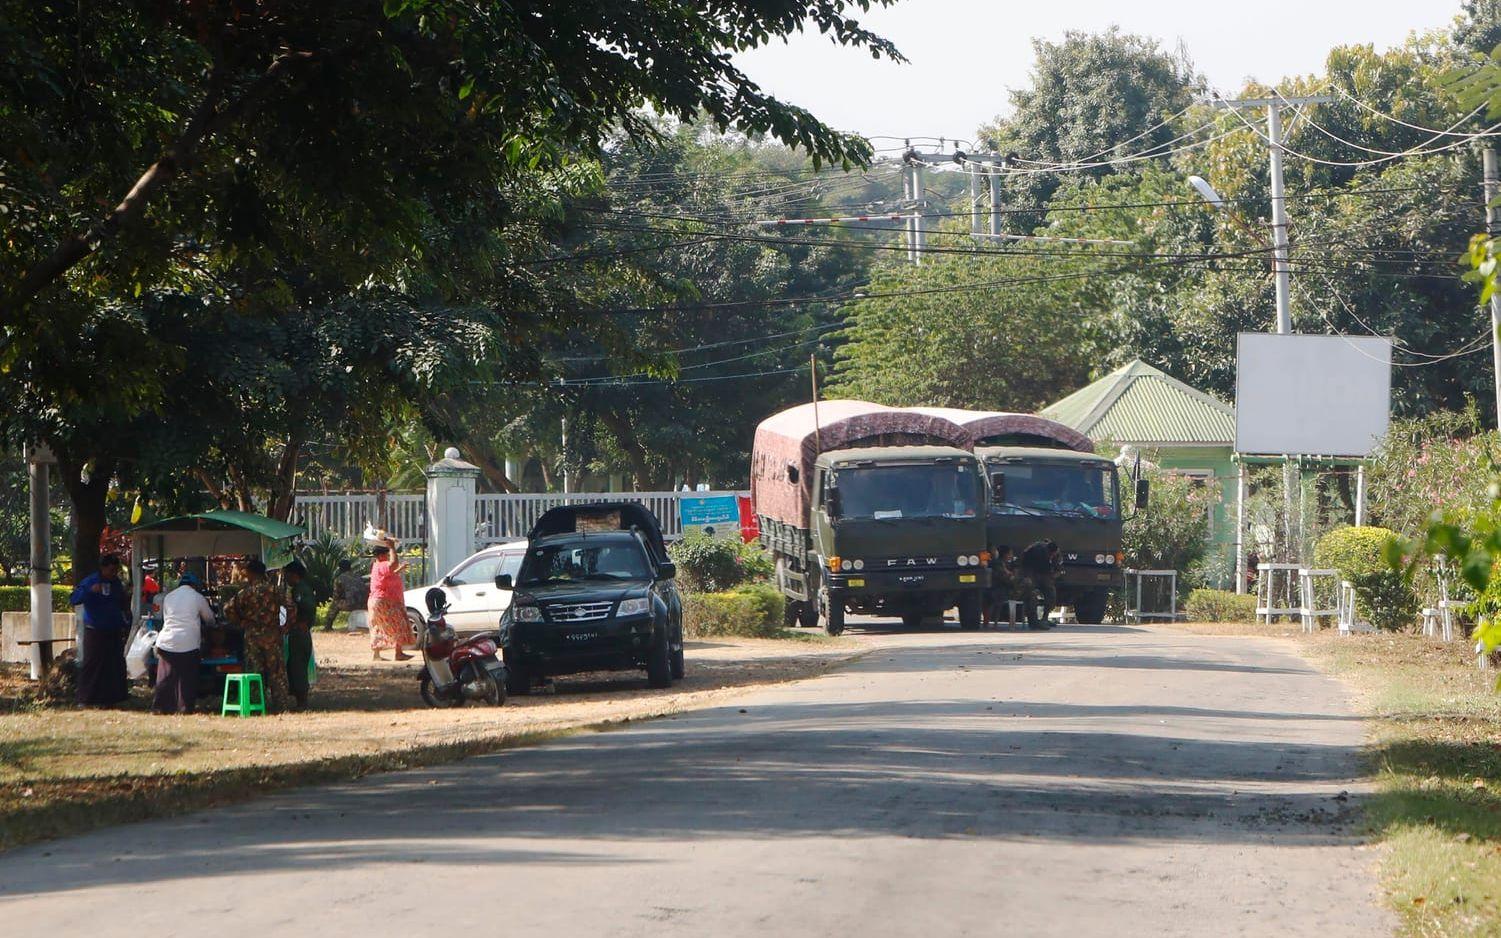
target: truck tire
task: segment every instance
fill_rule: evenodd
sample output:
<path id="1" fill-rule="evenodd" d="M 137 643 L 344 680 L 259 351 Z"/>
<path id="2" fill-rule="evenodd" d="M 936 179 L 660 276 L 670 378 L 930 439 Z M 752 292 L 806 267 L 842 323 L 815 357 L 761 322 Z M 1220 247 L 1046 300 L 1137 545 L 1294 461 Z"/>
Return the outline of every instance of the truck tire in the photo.
<path id="1" fill-rule="evenodd" d="M 980 629 L 982 620 L 982 612 L 981 595 L 977 592 L 972 591 L 961 596 L 958 605 L 959 622 L 962 630 L 971 631 Z"/>
<path id="2" fill-rule="evenodd" d="M 654 642 L 648 654 L 646 671 L 648 686 L 654 688 L 663 688 L 670 687 L 672 681 L 670 644 L 665 629 L 659 639 Z"/>
<path id="3" fill-rule="evenodd" d="M 919 612 L 904 612 L 901 617 L 903 627 L 908 630 L 917 630 L 923 625 L 923 615 Z"/>
<path id="4" fill-rule="evenodd" d="M 799 601 L 788 598 L 784 598 L 784 605 L 783 626 L 787 628 L 795 627 L 800 623 L 799 606 Z"/>
<path id="5" fill-rule="evenodd" d="M 845 612 L 841 596 L 832 596 L 827 589 L 821 589 L 819 593 L 819 615 L 820 623 L 825 633 L 831 636 L 839 636 L 844 630 L 844 624 Z"/>
<path id="6" fill-rule="evenodd" d="M 819 624 L 818 610 L 814 602 L 807 601 L 796 601 L 798 608 L 798 624 L 805 628 L 816 628 Z"/>
<path id="7" fill-rule="evenodd" d="M 506 683 L 506 692 L 512 696 L 526 696 L 531 693 L 534 681 L 532 674 L 515 656 L 506 653 L 503 657 L 507 672 Z"/>
<path id="8" fill-rule="evenodd" d="M 1108 594 L 1102 591 L 1093 591 L 1081 595 L 1074 601 L 1074 609 L 1075 617 L 1080 624 L 1086 624 L 1097 625 L 1103 622 L 1108 598 Z"/>
<path id="9" fill-rule="evenodd" d="M 680 632 L 676 648 L 672 652 L 670 658 L 670 668 L 672 680 L 677 681 L 683 679 L 685 675 L 685 651 L 683 637 Z"/>

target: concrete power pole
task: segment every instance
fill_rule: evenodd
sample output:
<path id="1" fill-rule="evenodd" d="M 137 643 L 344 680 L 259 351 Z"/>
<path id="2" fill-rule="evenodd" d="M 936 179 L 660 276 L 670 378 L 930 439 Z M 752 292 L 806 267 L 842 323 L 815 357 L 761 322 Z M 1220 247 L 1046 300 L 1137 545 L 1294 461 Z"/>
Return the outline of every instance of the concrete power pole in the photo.
<path id="1" fill-rule="evenodd" d="M 1495 149 L 1486 146 L 1483 153 L 1484 194 L 1486 201 L 1486 228 L 1488 237 L 1495 238 L 1498 234 L 1498 209 L 1494 203 L 1501 194 L 1501 175 L 1498 171 L 1498 157 Z M 1497 330 L 1501 328 L 1501 295 L 1493 294 L 1490 301 L 1491 326 L 1493 350 L 1493 379 L 1495 391 L 1498 425 L 1501 425 L 1501 340 Z"/>
<path id="2" fill-rule="evenodd" d="M 30 648 L 30 676 L 34 681 L 46 676 L 52 662 L 52 626 L 50 497 L 50 465 L 56 459 L 46 445 L 38 445 L 27 450 L 30 504 L 30 637 L 34 643 Z"/>

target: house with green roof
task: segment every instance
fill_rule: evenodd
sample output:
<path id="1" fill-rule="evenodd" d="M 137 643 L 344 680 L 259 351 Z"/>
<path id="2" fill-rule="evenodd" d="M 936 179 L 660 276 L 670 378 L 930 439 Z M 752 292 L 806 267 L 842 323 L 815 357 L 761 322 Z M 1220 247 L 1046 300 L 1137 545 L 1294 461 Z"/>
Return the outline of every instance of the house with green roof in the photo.
<path id="1" fill-rule="evenodd" d="M 1219 482 L 1220 498 L 1208 520 L 1212 548 L 1228 560 L 1228 569 L 1234 569 L 1236 466 L 1233 460 L 1235 433 L 1235 408 L 1137 359 L 1041 410 L 1040 415 L 1069 426 L 1096 442 L 1134 448 L 1161 468 Z"/>

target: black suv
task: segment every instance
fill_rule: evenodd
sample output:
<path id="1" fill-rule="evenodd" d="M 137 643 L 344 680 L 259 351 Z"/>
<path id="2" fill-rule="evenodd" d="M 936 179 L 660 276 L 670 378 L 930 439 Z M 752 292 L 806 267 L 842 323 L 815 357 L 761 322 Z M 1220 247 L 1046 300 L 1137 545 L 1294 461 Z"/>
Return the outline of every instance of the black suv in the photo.
<path id="1" fill-rule="evenodd" d="M 675 566 L 668 558 L 659 525 L 650 511 L 638 503 L 596 503 L 558 507 L 547 511 L 530 531 L 527 553 L 515 578 L 505 574 L 496 577 L 496 587 L 514 590 L 512 602 L 501 618 L 500 642 L 509 676 L 508 689 L 511 694 L 527 694 L 544 677 L 593 671 L 645 669 L 650 687 L 666 687 L 685 674 L 681 600 L 674 582 Z"/>

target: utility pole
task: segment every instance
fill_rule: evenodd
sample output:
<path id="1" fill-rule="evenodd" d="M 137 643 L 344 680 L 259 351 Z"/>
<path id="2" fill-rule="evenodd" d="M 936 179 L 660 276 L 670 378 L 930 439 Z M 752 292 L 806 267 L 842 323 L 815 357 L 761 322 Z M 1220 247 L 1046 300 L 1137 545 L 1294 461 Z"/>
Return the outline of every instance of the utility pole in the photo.
<path id="1" fill-rule="evenodd" d="M 1290 271 L 1288 255 L 1287 220 L 1282 156 L 1283 142 L 1282 107 L 1326 103 L 1335 100 L 1332 96 L 1321 95 L 1285 97 L 1279 95 L 1271 98 L 1242 99 L 1229 101 L 1216 99 L 1215 106 L 1236 109 L 1265 108 L 1267 117 L 1272 216 L 1273 266 L 1275 280 L 1277 327 L 1277 334 L 1291 334 L 1290 295 Z"/>
<path id="2" fill-rule="evenodd" d="M 45 444 L 28 448 L 26 455 L 29 481 L 30 509 L 30 636 L 31 640 L 30 675 L 33 680 L 43 679 L 50 669 L 52 658 L 52 633 L 51 560 L 50 551 L 51 537 L 49 503 L 50 465 L 56 459 Z M 79 630 L 81 644 L 81 622 Z"/>
<path id="3" fill-rule="evenodd" d="M 1242 99 L 1227 101 L 1216 98 L 1214 102 L 1217 107 L 1236 109 L 1265 108 L 1267 119 L 1267 134 L 1272 211 L 1273 265 L 1276 301 L 1276 334 L 1292 334 L 1290 307 L 1290 271 L 1288 253 L 1288 228 L 1283 170 L 1283 128 L 1281 110 L 1284 106 L 1297 106 L 1331 102 L 1333 96 L 1319 95 L 1289 97 L 1275 95 L 1268 98 Z M 1283 469 L 1284 501 L 1284 546 L 1301 561 L 1302 522 L 1301 501 L 1302 475 L 1301 461 L 1296 472 L 1290 460 L 1284 460 Z M 1292 488 L 1296 485 L 1300 490 L 1299 510 L 1296 537 L 1293 520 L 1294 502 Z M 1244 557 L 1237 556 L 1237 568 L 1243 569 Z"/>
<path id="4" fill-rule="evenodd" d="M 907 140 L 908 147 L 903 156 L 904 168 L 904 197 L 912 207 L 912 214 L 907 226 L 908 240 L 908 258 L 915 264 L 920 264 L 926 241 L 924 218 L 926 208 L 924 176 L 928 164 L 954 163 L 964 166 L 988 165 L 991 169 L 988 173 L 990 200 L 990 237 L 1000 236 L 1000 178 L 993 168 L 1005 166 L 1009 158 L 993 153 L 972 155 L 957 149 L 951 152 L 921 153 L 912 148 Z M 971 233 L 973 237 L 985 237 L 986 233 L 981 231 L 980 212 L 980 187 L 979 171 L 971 169 L 969 187 L 971 211 Z"/>
<path id="5" fill-rule="evenodd" d="M 1494 203 L 1501 194 L 1501 175 L 1498 171 L 1498 157 L 1495 148 L 1486 147 L 1483 152 L 1484 195 L 1486 202 L 1486 229 L 1488 238 L 1495 238 L 1498 234 L 1498 209 Z M 1501 326 L 1501 295 L 1493 294 L 1490 301 L 1491 327 L 1493 350 L 1493 377 L 1496 399 L 1498 424 L 1501 424 L 1501 338 L 1497 335 Z"/>

